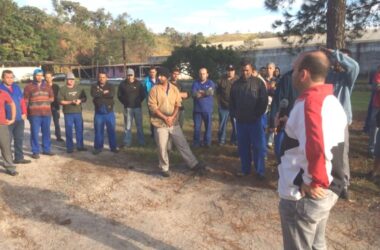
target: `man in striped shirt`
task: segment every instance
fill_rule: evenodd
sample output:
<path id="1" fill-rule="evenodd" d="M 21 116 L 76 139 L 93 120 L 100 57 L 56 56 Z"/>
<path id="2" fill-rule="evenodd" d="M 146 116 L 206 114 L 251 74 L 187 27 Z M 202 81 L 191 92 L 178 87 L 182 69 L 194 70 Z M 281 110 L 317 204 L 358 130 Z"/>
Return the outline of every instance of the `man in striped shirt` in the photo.
<path id="1" fill-rule="evenodd" d="M 39 68 L 34 71 L 33 76 L 34 80 L 26 86 L 24 90 L 24 97 L 27 108 L 28 118 L 31 128 L 31 137 L 32 158 L 37 159 L 39 158 L 40 150 L 38 139 L 40 129 L 42 132 L 42 154 L 50 156 L 54 155 L 51 151 L 50 125 L 51 121 L 51 104 L 54 100 L 54 95 L 52 89 L 43 79 L 43 71 Z"/>

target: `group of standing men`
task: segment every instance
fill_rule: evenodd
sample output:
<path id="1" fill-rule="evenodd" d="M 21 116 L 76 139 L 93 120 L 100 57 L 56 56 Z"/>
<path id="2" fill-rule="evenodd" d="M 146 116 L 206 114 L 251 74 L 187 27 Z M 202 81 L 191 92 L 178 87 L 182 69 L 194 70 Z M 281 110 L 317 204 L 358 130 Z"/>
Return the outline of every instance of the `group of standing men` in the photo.
<path id="1" fill-rule="evenodd" d="M 349 172 L 348 165 L 348 127 L 352 119 L 350 97 L 359 69 L 358 64 L 342 52 L 323 49 L 320 51 L 305 52 L 299 55 L 293 66 L 293 70 L 285 74 L 280 80 L 273 97 L 275 117 L 274 128 L 278 127 L 281 122 L 281 148 L 278 152 L 279 166 L 279 182 L 278 189 L 281 200 L 279 205 L 285 249 L 325 249 L 325 229 L 329 213 L 344 189 L 348 187 Z M 193 115 L 194 125 L 193 147 L 204 146 L 208 148 L 211 144 L 211 127 L 214 92 L 218 96 L 220 120 L 218 138 L 220 145 L 225 143 L 225 127 L 229 117 L 233 119 L 233 130 L 231 142 L 235 143 L 235 122 L 236 124 L 236 137 L 241 164 L 241 175 L 250 175 L 252 159 L 259 179 L 264 179 L 266 142 L 263 118 L 267 109 L 270 92 L 250 61 L 244 59 L 241 64 L 241 76 L 237 79 L 233 65 L 227 66 L 227 74 L 217 86 L 209 79 L 207 69 L 202 67 L 199 71 L 199 79 L 194 82 L 190 94 L 182 90 L 177 81 L 179 70 L 175 69 L 171 72 L 165 68 L 160 69 L 156 78 L 156 68 L 150 68 L 150 74 L 143 85 L 135 80 L 133 70 L 129 69 L 127 79 L 119 85 L 117 97 L 124 106 L 125 131 L 124 146 L 131 146 L 131 125 L 134 118 L 136 122 L 139 145 L 145 145 L 142 127 L 141 105 L 146 96 L 150 115 L 151 131 L 158 147 L 159 165 L 163 177 L 170 177 L 169 170 L 168 145 L 173 142 L 191 170 L 204 171 L 205 165 L 197 160 L 190 148 L 181 129 L 182 101 L 192 95 L 194 103 Z M 39 158 L 38 132 L 42 129 L 42 154 L 53 155 L 50 146 L 50 127 L 51 105 L 55 98 L 53 90 L 46 77 L 44 82 L 41 70 L 35 70 L 33 82 L 25 86 L 24 95 L 13 81 L 13 72 L 3 71 L 0 93 L 0 145 L 7 173 L 16 176 L 11 153 L 9 131 L 15 141 L 15 163 L 29 163 L 23 158 L 22 149 L 23 125 L 27 115 L 31 125 L 31 142 L 33 158 Z M 111 151 L 117 153 L 114 106 L 115 88 L 108 83 L 106 74 L 99 73 L 98 82 L 91 87 L 91 94 L 95 107 L 94 125 L 95 131 L 94 154 L 98 154 L 102 151 L 104 142 L 104 126 L 106 126 Z M 83 124 L 81 104 L 86 101 L 85 91 L 75 85 L 74 76 L 69 72 L 66 85 L 58 91 L 56 99 L 63 108 L 65 119 L 67 153 L 73 153 L 72 125 L 76 127 L 77 151 L 86 150 L 83 144 Z M 202 121 L 205 125 L 205 134 L 201 143 L 200 135 Z M 329 58 L 334 56 L 336 64 L 331 72 Z M 289 102 L 285 105 L 281 105 L 283 98 Z M 282 116 L 281 108 L 286 110 Z"/>

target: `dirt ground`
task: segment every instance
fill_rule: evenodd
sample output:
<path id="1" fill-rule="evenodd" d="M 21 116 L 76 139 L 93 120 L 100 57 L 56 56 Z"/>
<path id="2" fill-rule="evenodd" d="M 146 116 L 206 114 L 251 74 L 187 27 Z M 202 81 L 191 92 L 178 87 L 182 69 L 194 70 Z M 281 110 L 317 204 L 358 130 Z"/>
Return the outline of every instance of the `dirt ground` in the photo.
<path id="1" fill-rule="evenodd" d="M 53 141 L 53 150 L 57 155 L 51 157 L 43 156 L 31 164 L 18 166 L 19 177 L 12 177 L 0 173 L 0 249 L 282 249 L 282 239 L 276 189 L 277 176 L 275 164 L 271 161 L 267 165 L 268 178 L 267 182 L 258 182 L 253 176 L 241 178 L 234 177 L 238 164 L 238 159 L 231 145 L 226 147 L 225 154 L 208 156 L 206 152 L 196 151 L 196 155 L 205 160 L 210 171 L 203 177 L 195 176 L 180 163 L 170 167 L 174 174 L 166 180 L 157 175 L 156 155 L 130 154 L 134 149 L 124 150 L 117 155 L 106 150 L 96 157 L 89 152 L 65 153 L 64 144 Z M 366 182 L 360 175 L 363 164 L 368 164 L 362 168 L 368 169 L 371 167 L 365 157 L 365 149 L 366 137 L 360 134 L 358 125 L 352 130 L 353 146 L 363 150 L 351 151 L 350 156 L 354 168 L 352 190 L 353 202 L 339 201 L 332 211 L 327 228 L 328 249 L 380 249 L 380 200 L 377 191 L 362 187 L 361 182 Z M 88 148 L 91 149 L 93 135 L 92 126 L 87 123 L 86 136 Z M 29 153 L 29 135 L 26 135 L 25 146 Z M 150 162 L 142 164 L 138 162 Z"/>

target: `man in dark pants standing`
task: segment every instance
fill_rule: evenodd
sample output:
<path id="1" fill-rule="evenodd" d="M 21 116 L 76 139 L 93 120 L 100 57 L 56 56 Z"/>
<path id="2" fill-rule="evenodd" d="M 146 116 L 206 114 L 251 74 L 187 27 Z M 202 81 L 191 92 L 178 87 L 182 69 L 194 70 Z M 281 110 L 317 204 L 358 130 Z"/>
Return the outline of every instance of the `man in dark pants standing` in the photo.
<path id="1" fill-rule="evenodd" d="M 61 136 L 61 130 L 59 122 L 60 116 L 60 106 L 58 101 L 57 100 L 58 93 L 59 91 L 59 87 L 57 84 L 53 83 L 53 77 L 51 72 L 46 72 L 45 75 L 45 80 L 48 85 L 52 88 L 54 96 L 54 100 L 51 104 L 51 108 L 53 121 L 55 129 L 55 133 L 56 139 L 58 142 L 62 142 L 64 141 Z"/>
<path id="2" fill-rule="evenodd" d="M 23 94 L 21 89 L 18 84 L 14 83 L 14 76 L 12 71 L 8 70 L 4 70 L 2 73 L 2 82 L 0 85 L 0 89 L 8 93 L 11 97 L 16 106 L 16 115 L 15 122 L 9 126 L 10 135 L 14 142 L 14 164 L 25 164 L 30 163 L 32 161 L 24 159 L 23 146 L 24 134 L 25 120 L 27 116 L 27 112 L 25 102 L 23 98 Z M 6 109 L 6 118 L 11 121 L 11 106 L 7 104 L 5 107 Z"/>
<path id="3" fill-rule="evenodd" d="M 98 73 L 98 82 L 91 87 L 91 95 L 93 98 L 93 102 L 95 106 L 94 127 L 95 131 L 94 148 L 93 154 L 97 155 L 102 151 L 104 144 L 104 128 L 106 125 L 107 131 L 109 144 L 111 152 L 117 153 L 120 151 L 117 149 L 116 140 L 116 120 L 115 115 L 113 110 L 114 104 L 115 89 L 112 85 L 107 82 L 108 79 L 106 73 Z"/>
<path id="4" fill-rule="evenodd" d="M 266 87 L 261 79 L 252 75 L 253 71 L 253 67 L 251 62 L 244 59 L 241 65 L 242 69 L 242 74 L 239 80 L 238 80 L 233 84 L 230 95 L 230 113 L 232 117 L 236 118 L 238 146 L 238 150 L 241 162 L 241 172 L 237 172 L 239 176 L 244 176 L 249 175 L 251 171 L 252 155 L 258 179 L 261 180 L 265 179 L 265 165 L 266 145 L 265 132 L 262 123 L 262 117 L 266 110 L 268 102 Z"/>
<path id="5" fill-rule="evenodd" d="M 219 145 L 224 145 L 226 142 L 226 132 L 227 128 L 228 120 L 230 120 L 232 125 L 232 129 L 230 141 L 232 144 L 236 144 L 236 122 L 234 118 L 230 116 L 229 111 L 229 107 L 230 91 L 233 84 L 239 78 L 235 74 L 235 69 L 233 65 L 228 65 L 226 69 L 226 74 L 217 85 L 216 93 L 217 95 L 219 107 L 218 112 L 219 110 L 219 120 L 218 141 Z"/>

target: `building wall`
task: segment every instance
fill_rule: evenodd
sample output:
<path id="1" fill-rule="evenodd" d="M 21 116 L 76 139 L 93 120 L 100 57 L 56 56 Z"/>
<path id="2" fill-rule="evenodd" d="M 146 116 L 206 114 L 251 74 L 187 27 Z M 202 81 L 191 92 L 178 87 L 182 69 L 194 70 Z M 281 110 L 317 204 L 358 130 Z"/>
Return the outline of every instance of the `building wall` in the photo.
<path id="1" fill-rule="evenodd" d="M 245 52 L 244 56 L 254 58 L 256 67 L 259 68 L 266 65 L 269 62 L 273 62 L 280 67 L 282 74 L 291 69 L 292 63 L 295 59 L 299 53 L 290 54 L 286 48 L 278 48 L 274 49 L 254 50 Z M 380 42 L 367 42 L 365 43 L 354 43 L 348 46 L 352 53 L 353 58 L 359 62 L 360 68 L 360 74 L 364 75 L 368 75 L 369 72 L 374 70 L 380 63 Z M 304 51 L 312 50 L 318 48 L 318 46 L 308 46 L 310 47 L 305 47 Z"/>

